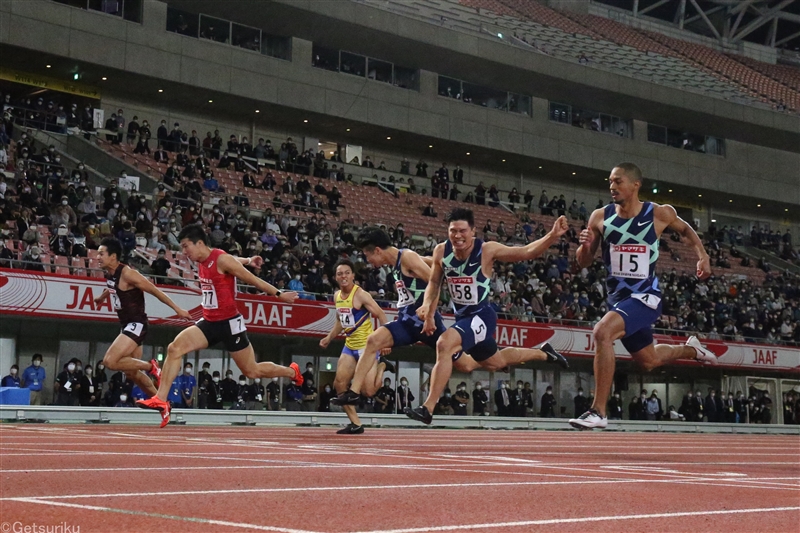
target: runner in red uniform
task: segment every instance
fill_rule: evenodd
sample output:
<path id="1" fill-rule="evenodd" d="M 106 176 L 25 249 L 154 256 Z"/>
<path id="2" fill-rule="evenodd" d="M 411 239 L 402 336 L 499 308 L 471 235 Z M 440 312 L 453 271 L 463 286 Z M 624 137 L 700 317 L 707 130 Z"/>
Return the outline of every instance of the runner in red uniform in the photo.
<path id="1" fill-rule="evenodd" d="M 269 362 L 257 363 L 253 348 L 248 339 L 243 317 L 239 313 L 235 298 L 236 278 L 288 303 L 294 302 L 298 296 L 296 292 L 281 291 L 257 277 L 243 266 L 260 267 L 264 260 L 260 257 L 239 258 L 209 247 L 206 243 L 208 239 L 203 229 L 195 225 L 185 227 L 179 234 L 180 245 L 187 257 L 197 263 L 202 293 L 203 318 L 194 325 L 182 331 L 168 347 L 166 360 L 163 365 L 161 381 L 157 395 L 147 400 L 136 401 L 138 406 L 161 411 L 162 418 L 161 427 L 167 426 L 170 416 L 170 406 L 166 400 L 171 386 L 179 372 L 185 354 L 222 343 L 244 375 L 250 378 L 287 377 L 300 386 L 303 381 L 298 364 L 292 363 L 288 368 Z"/>
<path id="2" fill-rule="evenodd" d="M 116 238 L 104 238 L 98 249 L 98 263 L 105 272 L 108 287 L 95 300 L 96 305 L 110 296 L 112 305 L 116 311 L 122 327 L 120 333 L 107 351 L 103 359 L 103 364 L 109 369 L 123 372 L 147 394 L 152 397 L 156 394 L 156 388 L 146 374 L 149 370 L 160 381 L 160 370 L 155 358 L 149 363 L 142 361 L 142 344 L 148 331 L 148 321 L 145 309 L 144 292 L 150 293 L 163 303 L 172 308 L 179 317 L 191 320 L 191 314 L 184 310 L 135 270 L 119 262 L 123 252 L 122 244 Z"/>

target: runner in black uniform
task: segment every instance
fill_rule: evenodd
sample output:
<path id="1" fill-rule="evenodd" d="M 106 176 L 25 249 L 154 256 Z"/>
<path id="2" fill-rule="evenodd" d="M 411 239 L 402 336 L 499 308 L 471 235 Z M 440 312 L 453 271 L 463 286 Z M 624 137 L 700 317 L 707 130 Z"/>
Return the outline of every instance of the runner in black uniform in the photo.
<path id="1" fill-rule="evenodd" d="M 144 292 L 150 293 L 163 303 L 172 308 L 179 317 L 191 320 L 191 315 L 179 307 L 172 300 L 136 271 L 119 262 L 123 250 L 120 242 L 113 238 L 102 239 L 98 252 L 99 264 L 105 272 L 107 287 L 95 300 L 95 305 L 110 297 L 112 309 L 116 310 L 122 327 L 120 333 L 104 356 L 103 363 L 108 369 L 122 371 L 149 396 L 156 395 L 156 388 L 146 374 L 149 370 L 160 382 L 160 369 L 155 358 L 149 363 L 141 361 L 142 353 L 141 346 L 148 330 L 148 321 L 145 309 Z"/>

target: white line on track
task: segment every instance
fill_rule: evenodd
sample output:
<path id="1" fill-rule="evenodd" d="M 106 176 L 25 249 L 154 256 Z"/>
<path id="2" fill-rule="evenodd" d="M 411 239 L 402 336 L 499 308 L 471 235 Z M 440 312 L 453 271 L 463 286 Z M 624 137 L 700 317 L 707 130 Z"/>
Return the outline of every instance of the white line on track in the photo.
<path id="1" fill-rule="evenodd" d="M 246 529 L 251 530 L 266 531 L 278 533 L 318 533 L 313 531 L 287 528 L 274 526 L 268 526 L 193 517 L 187 517 L 157 513 L 152 513 L 141 511 L 111 508 L 107 507 L 60 502 L 56 502 L 38 499 L 23 498 L 19 498 L 14 500 L 23 503 L 74 508 L 89 511 L 98 511 L 146 517 L 212 525 Z"/>
<path id="2" fill-rule="evenodd" d="M 766 513 L 793 511 L 800 511 L 800 507 L 777 507 L 773 508 L 738 509 L 648 514 L 603 516 L 574 518 L 563 518 L 510 522 L 501 522 L 477 524 L 442 526 L 435 526 L 420 528 L 411 528 L 367 531 L 358 533 L 414 533 L 478 529 L 485 530 L 497 528 L 520 527 L 539 525 L 552 525 L 576 523 L 585 523 L 609 521 L 670 518 L 697 516 Z"/>

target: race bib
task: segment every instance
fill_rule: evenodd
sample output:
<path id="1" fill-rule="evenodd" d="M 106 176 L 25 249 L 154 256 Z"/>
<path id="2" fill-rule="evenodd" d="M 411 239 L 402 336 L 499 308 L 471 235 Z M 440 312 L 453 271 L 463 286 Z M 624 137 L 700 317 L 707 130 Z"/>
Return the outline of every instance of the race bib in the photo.
<path id="1" fill-rule="evenodd" d="M 631 294 L 631 297 L 641 302 L 648 307 L 654 310 L 657 309 L 661 301 L 660 297 L 650 294 L 634 293 L 636 294 Z"/>
<path id="2" fill-rule="evenodd" d="M 94 388 L 95 387 L 90 385 L 89 388 L 89 393 L 92 394 L 95 392 Z"/>
<path id="3" fill-rule="evenodd" d="M 205 309 L 218 309 L 218 300 L 216 291 L 213 285 L 202 285 L 202 307 Z"/>
<path id="4" fill-rule="evenodd" d="M 351 308 L 338 308 L 337 311 L 341 326 L 346 329 L 354 327 L 355 323 L 355 319 Z"/>
<path id="5" fill-rule="evenodd" d="M 475 316 L 472 320 L 470 325 L 475 337 L 475 345 L 485 340 L 488 332 L 488 328 L 483 320 L 479 316 Z"/>
<path id="6" fill-rule="evenodd" d="M 135 336 L 140 336 L 143 330 L 144 325 L 141 323 L 129 323 L 125 326 L 124 331 L 132 333 Z"/>
<path id="7" fill-rule="evenodd" d="M 230 331 L 232 335 L 237 335 L 247 330 L 246 329 L 242 315 L 229 320 Z"/>
<path id="8" fill-rule="evenodd" d="M 400 280 L 395 282 L 396 291 L 398 295 L 397 307 L 398 309 L 404 307 L 414 304 L 415 300 L 411 292 L 406 287 L 403 281 Z"/>
<path id="9" fill-rule="evenodd" d="M 647 279 L 649 275 L 650 256 L 648 246 L 644 245 L 614 245 L 612 244 L 610 248 L 610 264 L 613 277 L 633 279 Z"/>
<path id="10" fill-rule="evenodd" d="M 467 276 L 463 277 L 451 277 L 447 278 L 448 289 L 453 302 L 458 305 L 476 305 L 478 302 L 478 286 L 473 276 Z"/>
<path id="11" fill-rule="evenodd" d="M 109 293 L 111 301 L 112 306 L 115 311 L 119 311 L 121 308 L 121 303 L 117 294 L 115 290 L 109 290 Z"/>

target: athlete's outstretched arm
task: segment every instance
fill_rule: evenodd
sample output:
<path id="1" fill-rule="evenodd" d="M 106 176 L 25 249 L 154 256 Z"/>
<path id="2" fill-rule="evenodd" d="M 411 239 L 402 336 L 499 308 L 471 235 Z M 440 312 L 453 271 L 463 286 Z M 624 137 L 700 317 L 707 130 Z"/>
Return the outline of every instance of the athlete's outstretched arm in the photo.
<path id="1" fill-rule="evenodd" d="M 357 298 L 360 298 L 362 307 L 367 309 L 372 316 L 376 318 L 381 326 L 387 323 L 386 315 L 382 308 L 375 301 L 371 294 L 366 291 L 362 290 L 357 293 Z"/>
<path id="2" fill-rule="evenodd" d="M 148 280 L 142 276 L 139 272 L 131 268 L 124 268 L 121 279 L 134 287 L 150 294 L 166 305 L 173 309 L 178 316 L 185 319 L 191 320 L 191 314 L 187 311 L 181 308 L 176 304 L 166 295 Z"/>
<path id="3" fill-rule="evenodd" d="M 283 291 L 278 295 L 279 290 L 269 283 L 259 278 L 245 268 L 241 262 L 236 258 L 227 254 L 219 255 L 218 264 L 222 272 L 232 275 L 243 282 L 253 286 L 259 290 L 271 296 L 276 296 L 280 299 L 288 303 L 293 303 L 298 297 L 298 293 L 291 291 Z"/>
<path id="4" fill-rule="evenodd" d="M 412 251 L 407 251 L 402 255 L 401 266 L 415 278 L 425 280 L 429 280 L 433 263 L 432 257 L 423 257 Z"/>
<path id="5" fill-rule="evenodd" d="M 331 330 L 327 336 L 322 338 L 319 343 L 320 347 L 327 348 L 330 343 L 332 339 L 336 338 L 343 330 L 340 320 L 336 317 L 334 324 Z"/>
<path id="6" fill-rule="evenodd" d="M 576 252 L 576 261 L 579 267 L 585 268 L 591 265 L 602 239 L 602 235 L 599 228 L 602 227 L 603 213 L 603 209 L 596 209 L 591 215 L 586 229 L 581 231 L 579 238 L 580 245 Z"/>
<path id="7" fill-rule="evenodd" d="M 104 289 L 102 293 L 97 297 L 94 300 L 95 305 L 97 305 L 105 299 L 109 294 L 109 293 L 108 289 Z"/>
<path id="8" fill-rule="evenodd" d="M 445 247 L 444 243 L 440 243 L 435 247 L 432 259 L 433 263 L 425 293 L 423 303 L 417 310 L 417 316 L 426 322 L 426 326 L 428 326 L 428 322 L 432 322 L 439 300 L 442 281 L 444 274 L 442 263 Z"/>
<path id="9" fill-rule="evenodd" d="M 550 246 L 556 242 L 563 235 L 567 232 L 568 228 L 566 217 L 562 216 L 555 221 L 552 229 L 544 237 L 524 246 L 508 246 L 495 242 L 489 242 L 484 244 L 483 253 L 488 255 L 493 262 L 495 260 L 505 262 L 519 262 L 534 259 L 540 256 L 548 250 Z"/>
<path id="10" fill-rule="evenodd" d="M 710 259 L 698 235 L 692 227 L 677 215 L 676 211 L 672 205 L 662 205 L 657 208 L 656 215 L 660 221 L 678 233 L 683 238 L 689 241 L 696 253 L 698 258 L 697 269 L 696 274 L 698 278 L 705 279 L 711 275 Z"/>

